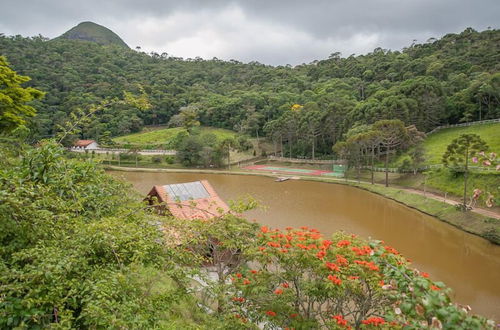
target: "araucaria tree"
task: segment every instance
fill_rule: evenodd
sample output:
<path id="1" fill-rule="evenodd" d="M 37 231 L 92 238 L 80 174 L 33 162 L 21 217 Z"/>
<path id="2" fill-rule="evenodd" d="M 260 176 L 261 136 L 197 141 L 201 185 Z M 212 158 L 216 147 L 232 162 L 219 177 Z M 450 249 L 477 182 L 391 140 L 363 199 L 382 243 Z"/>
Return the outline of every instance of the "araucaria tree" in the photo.
<path id="1" fill-rule="evenodd" d="M 450 167 L 454 170 L 464 173 L 463 210 L 466 210 L 467 183 L 469 168 L 469 159 L 474 156 L 479 152 L 488 150 L 486 142 L 482 140 L 480 136 L 476 134 L 462 134 L 451 142 L 443 156 L 442 161 L 445 166 Z"/>
<path id="2" fill-rule="evenodd" d="M 380 144 L 384 151 L 385 155 L 385 186 L 388 187 L 388 164 L 389 154 L 392 153 L 399 147 L 408 139 L 408 135 L 407 130 L 403 122 L 399 120 L 381 120 L 374 123 L 373 128 L 374 130 L 379 132 L 379 138 Z"/>
<path id="3" fill-rule="evenodd" d="M 26 118 L 34 116 L 36 112 L 34 108 L 26 104 L 31 101 L 43 97 L 44 93 L 34 88 L 24 88 L 20 85 L 30 80 L 30 78 L 25 76 L 21 76 L 11 69 L 5 57 L 0 56 L 0 132 L 11 131 L 17 127 L 25 124 Z"/>

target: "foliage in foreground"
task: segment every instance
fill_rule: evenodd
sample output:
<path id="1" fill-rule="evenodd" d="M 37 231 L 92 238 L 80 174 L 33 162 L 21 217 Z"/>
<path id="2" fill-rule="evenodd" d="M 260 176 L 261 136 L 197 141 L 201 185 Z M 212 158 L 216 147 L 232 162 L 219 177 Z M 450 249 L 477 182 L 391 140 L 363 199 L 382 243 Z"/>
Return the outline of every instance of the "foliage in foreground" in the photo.
<path id="1" fill-rule="evenodd" d="M 10 157 L 8 149 L 3 150 L 0 174 L 0 328 L 43 328 L 51 325 L 66 328 L 149 328 L 165 324 L 166 320 L 182 319 L 171 306 L 187 303 L 190 298 L 186 296 L 183 284 L 186 278 L 173 264 L 181 261 L 182 254 L 169 254 L 163 243 L 163 237 L 157 225 L 158 221 L 140 211 L 143 206 L 136 202 L 128 187 L 106 175 L 92 163 L 66 160 L 62 157 L 62 149 L 53 143 L 46 143 L 35 149 L 29 147 L 17 157 Z M 190 310 L 194 315 L 197 309 L 190 306 Z"/>
<path id="2" fill-rule="evenodd" d="M 0 186 L 0 328 L 154 328 L 175 329 L 195 328 L 230 329 L 263 327 L 275 329 L 287 327 L 299 329 L 330 328 L 419 328 L 431 326 L 447 328 L 487 328 L 491 326 L 484 318 L 469 315 L 468 309 L 452 304 L 443 284 L 430 281 L 427 274 L 412 270 L 406 260 L 395 249 L 377 241 L 365 241 L 355 236 L 339 233 L 327 240 L 313 228 L 287 229 L 283 232 L 252 224 L 234 214 L 228 214 L 208 220 L 190 221 L 158 217 L 143 210 L 144 205 L 136 202 L 128 187 L 106 175 L 92 163 L 63 159 L 61 150 L 56 144 L 49 142 L 34 148 L 22 146 L 17 150 L 1 149 Z M 245 211 L 245 204 L 238 203 L 235 212 Z"/>

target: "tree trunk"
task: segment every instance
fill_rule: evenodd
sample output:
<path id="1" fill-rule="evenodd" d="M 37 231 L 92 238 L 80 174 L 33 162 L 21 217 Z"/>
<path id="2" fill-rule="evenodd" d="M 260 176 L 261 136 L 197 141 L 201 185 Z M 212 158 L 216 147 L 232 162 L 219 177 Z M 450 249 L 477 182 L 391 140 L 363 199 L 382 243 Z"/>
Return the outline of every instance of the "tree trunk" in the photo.
<path id="1" fill-rule="evenodd" d="M 313 136 L 312 145 L 312 160 L 315 160 L 315 139 Z"/>
<path id="2" fill-rule="evenodd" d="M 465 158 L 465 162 L 464 181 L 464 189 L 463 202 L 464 210 L 466 210 L 466 204 L 467 188 L 468 170 L 468 147 L 466 147 Z"/>
<path id="3" fill-rule="evenodd" d="M 374 182 L 374 148 L 372 148 L 371 166 L 371 183 L 373 186 Z"/>
<path id="4" fill-rule="evenodd" d="M 385 164 L 385 185 L 386 187 L 390 186 L 388 184 L 388 159 L 389 153 L 389 149 L 388 147 L 386 151 Z"/>

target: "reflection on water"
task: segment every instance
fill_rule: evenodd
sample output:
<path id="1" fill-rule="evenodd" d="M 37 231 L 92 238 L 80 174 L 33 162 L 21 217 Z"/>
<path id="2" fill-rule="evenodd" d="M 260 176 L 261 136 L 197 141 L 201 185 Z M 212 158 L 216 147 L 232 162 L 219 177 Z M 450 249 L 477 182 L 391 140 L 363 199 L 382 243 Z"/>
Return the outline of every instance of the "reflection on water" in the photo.
<path id="1" fill-rule="evenodd" d="M 335 231 L 342 230 L 362 236 L 383 240 L 397 249 L 413 262 L 416 267 L 431 274 L 432 280 L 443 281 L 454 290 L 456 301 L 473 306 L 473 311 L 500 321 L 500 248 L 478 237 L 466 233 L 431 217 L 374 194 L 358 189 L 341 185 L 294 180 L 278 183 L 274 182 L 272 178 L 252 176 L 180 173 L 120 172 L 109 172 L 130 181 L 139 192 L 146 194 L 152 186 L 205 179 L 209 180 L 221 197 L 226 200 L 249 194 L 258 199 L 266 206 L 266 210 L 254 210 L 247 214 L 247 219 L 254 219 L 260 223 L 279 228 L 307 226 L 313 227 L 328 235 Z"/>

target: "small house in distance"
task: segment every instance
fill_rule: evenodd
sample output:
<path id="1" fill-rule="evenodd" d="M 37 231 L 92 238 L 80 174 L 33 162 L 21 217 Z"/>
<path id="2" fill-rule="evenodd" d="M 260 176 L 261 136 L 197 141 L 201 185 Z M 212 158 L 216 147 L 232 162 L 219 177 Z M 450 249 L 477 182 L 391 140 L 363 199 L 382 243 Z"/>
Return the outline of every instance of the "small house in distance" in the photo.
<path id="1" fill-rule="evenodd" d="M 87 150 L 98 149 L 99 147 L 96 141 L 94 140 L 77 140 L 76 142 L 75 140 L 74 147 L 76 149 Z"/>
<path id="2" fill-rule="evenodd" d="M 203 180 L 193 182 L 154 186 L 148 194 L 146 198 L 150 205 L 157 205 L 156 209 L 160 215 L 170 215 L 182 219 L 208 219 L 220 216 L 225 213 L 229 212 L 229 208 L 225 202 L 221 199 L 207 180 Z"/>

